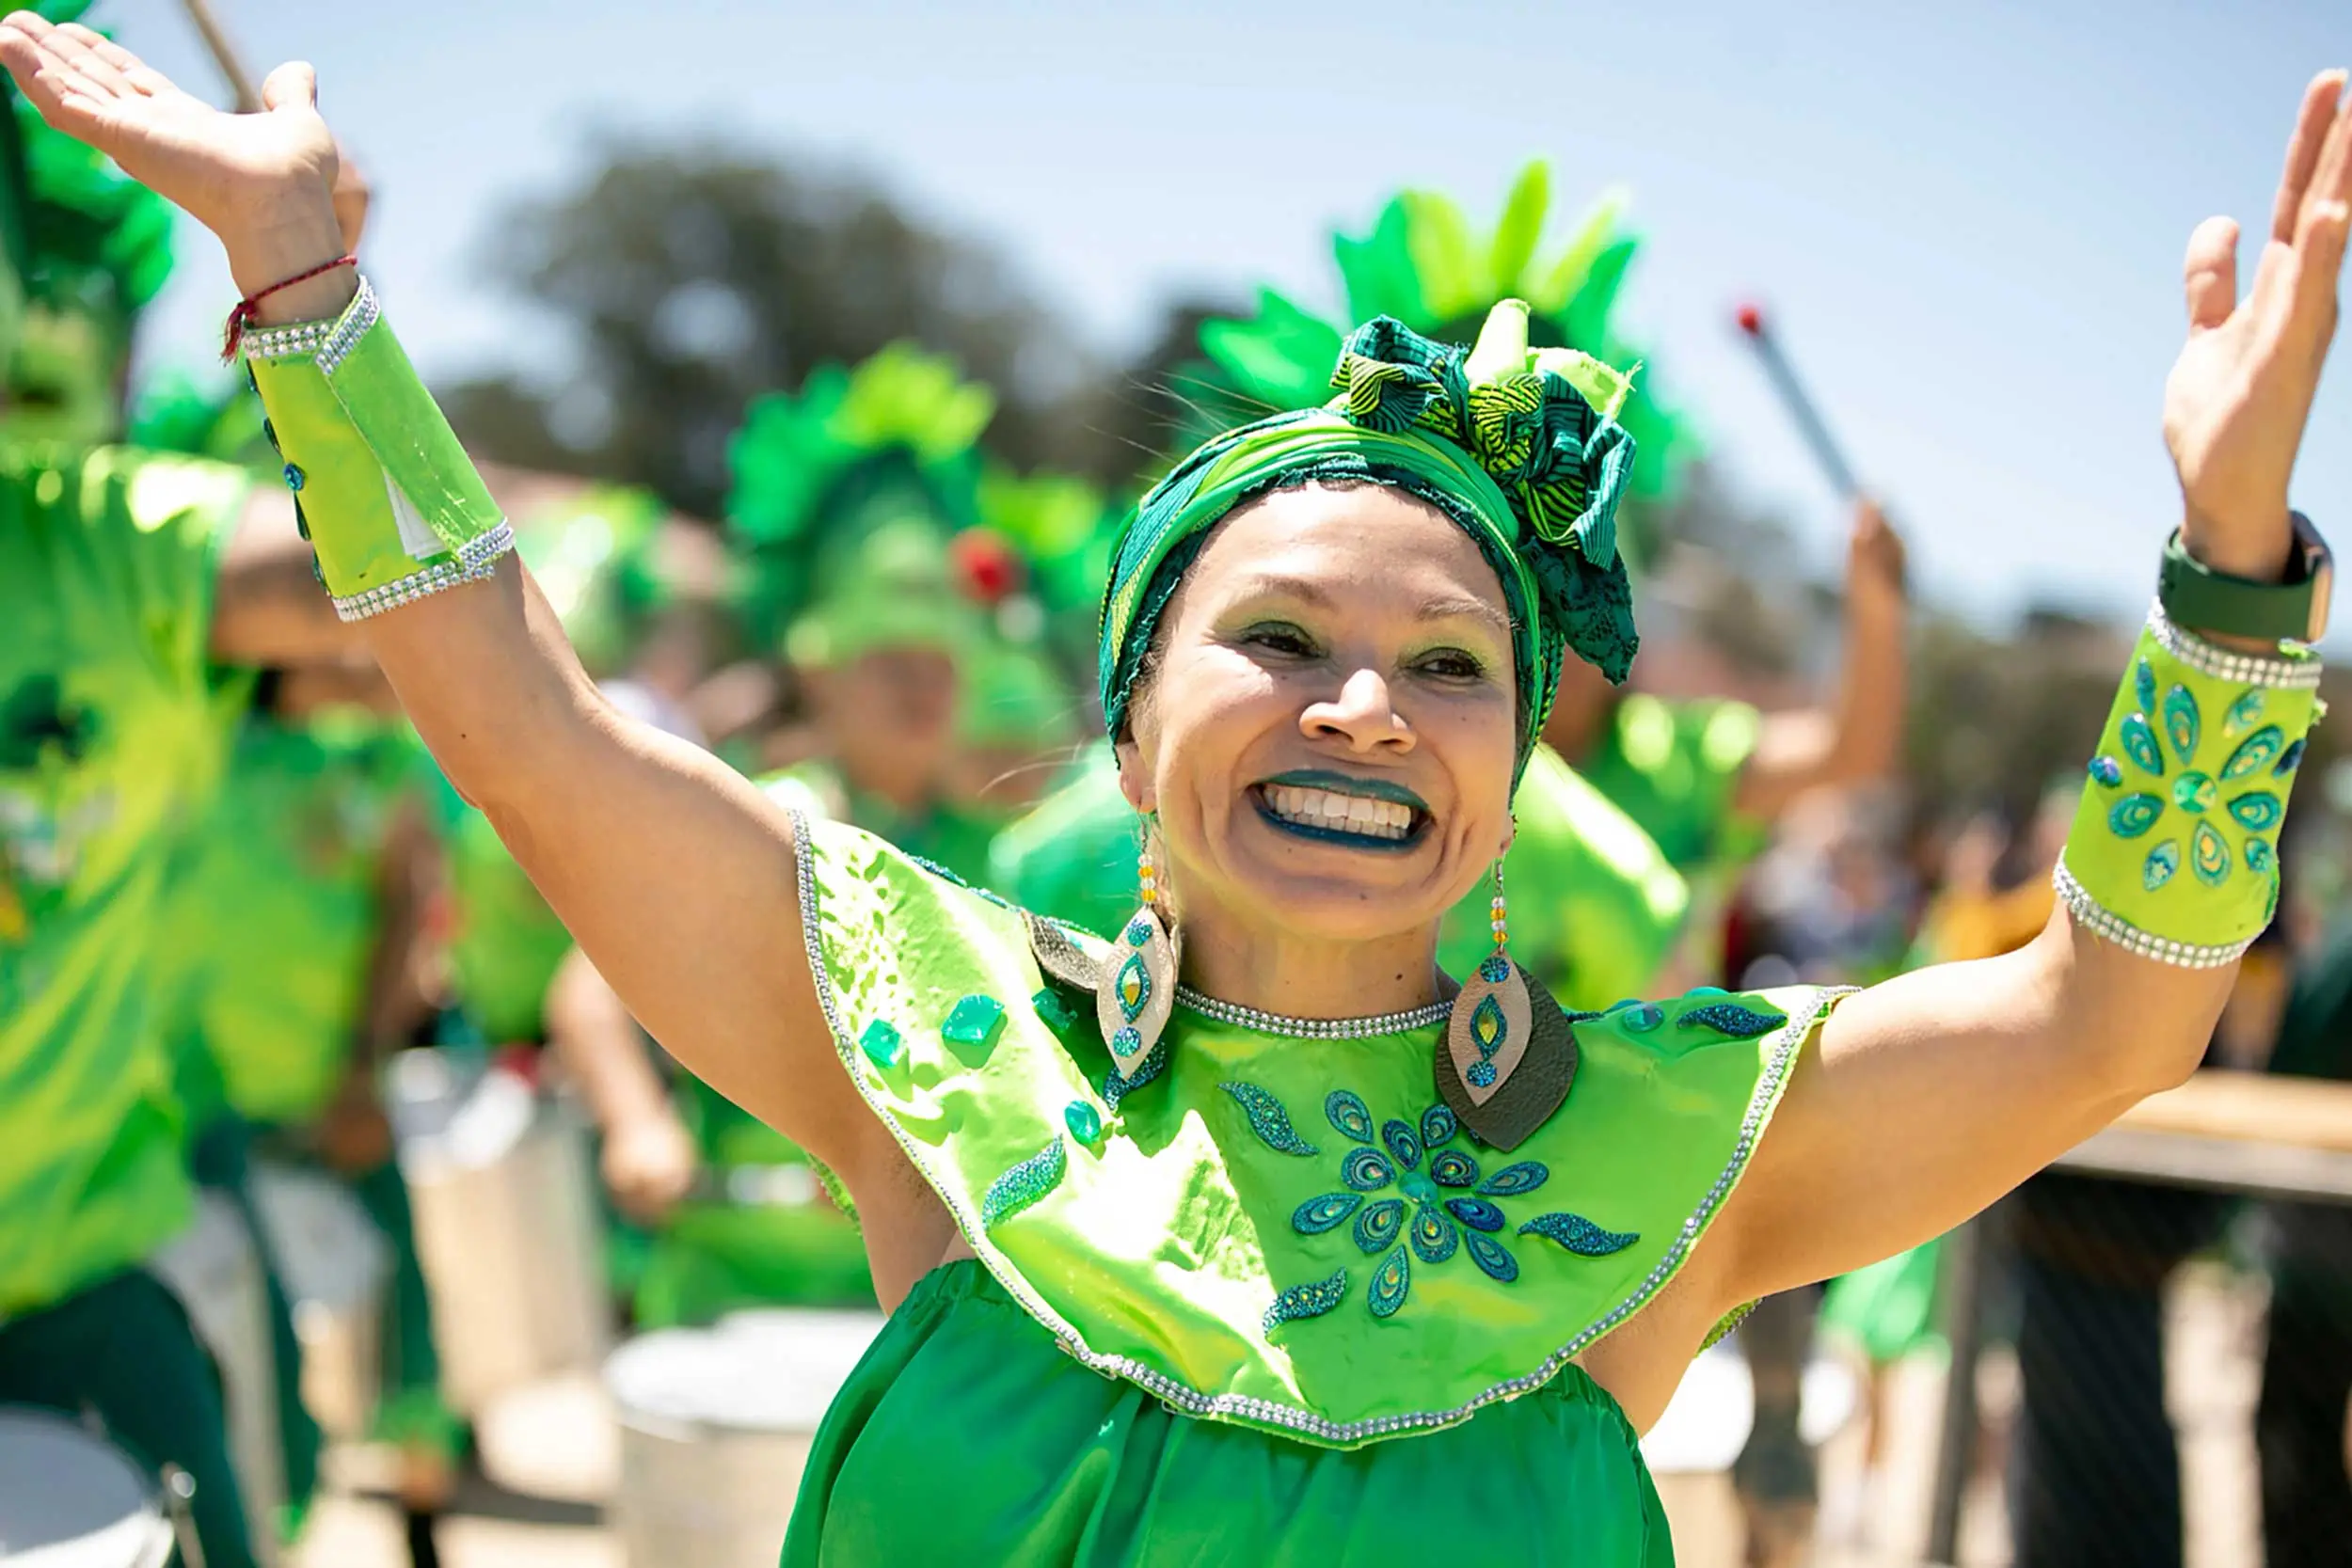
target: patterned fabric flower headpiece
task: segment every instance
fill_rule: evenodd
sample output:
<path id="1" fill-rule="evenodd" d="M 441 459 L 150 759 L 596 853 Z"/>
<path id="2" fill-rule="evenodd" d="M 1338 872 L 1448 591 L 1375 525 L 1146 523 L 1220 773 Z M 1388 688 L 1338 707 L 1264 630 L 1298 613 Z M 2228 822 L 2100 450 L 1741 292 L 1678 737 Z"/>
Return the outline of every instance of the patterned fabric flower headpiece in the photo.
<path id="1" fill-rule="evenodd" d="M 1359 328 L 1344 341 L 1330 384 L 1339 393 L 1325 408 L 1275 416 L 1213 439 L 1184 460 L 1139 503 L 1118 545 L 1104 610 L 1099 673 L 1106 725 L 1116 736 L 1160 613 L 1206 531 L 1232 509 L 1273 488 L 1322 479 L 1365 480 L 1395 486 L 1431 502 L 1470 534 L 1500 577 L 1513 622 L 1520 719 L 1520 767 L 1540 736 L 1567 652 L 1621 682 L 1637 647 L 1629 582 L 1616 545 L 1615 513 L 1634 459 L 1636 444 L 1615 419 L 1631 388 L 1630 377 L 1572 348 L 1528 349 L 1528 306 L 1506 299 L 1490 311 L 1476 346 L 1466 354 L 1383 317 Z"/>

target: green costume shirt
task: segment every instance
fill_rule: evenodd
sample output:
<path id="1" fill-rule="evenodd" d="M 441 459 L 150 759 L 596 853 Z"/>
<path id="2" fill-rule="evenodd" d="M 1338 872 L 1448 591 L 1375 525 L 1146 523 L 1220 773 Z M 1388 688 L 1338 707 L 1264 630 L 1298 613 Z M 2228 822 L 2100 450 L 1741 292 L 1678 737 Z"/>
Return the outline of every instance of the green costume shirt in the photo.
<path id="1" fill-rule="evenodd" d="M 1117 1081 L 1088 997 L 1044 978 L 1025 917 L 994 897 L 933 875 L 866 833 L 797 821 L 808 957 L 845 1070 L 977 1254 L 920 1282 L 831 1409 L 812 1449 L 783 1561 L 1388 1563 L 1412 1548 L 1468 1561 L 1549 1560 L 1567 1540 L 1590 1568 L 1655 1568 L 1672 1561 L 1665 1524 L 1629 1422 L 1572 1359 L 1666 1286 L 1734 1189 L 1832 995 L 1814 990 L 1632 1005 L 1576 1022 L 1577 1073 L 1563 1106 L 1506 1154 L 1462 1128 L 1435 1094 L 1431 1063 L 1442 1025 L 1367 1039 L 1278 1038 L 1180 1008 L 1146 1067 Z"/>
<path id="2" fill-rule="evenodd" d="M 1518 830 L 1504 863 L 1514 956 L 1549 986 L 1565 1007 L 1592 1009 L 1645 990 L 1677 938 L 1690 901 L 1683 879 L 1639 826 L 1546 747 L 1534 752 L 1513 804 Z M 1137 816 L 1119 791 L 1111 748 L 1101 741 L 1078 762 L 1072 779 L 994 841 L 985 882 L 1025 908 L 1100 935 L 1118 931 L 1136 908 Z M 1483 882 L 1450 913 L 1443 928 L 1439 958 L 1450 973 L 1466 974 L 1491 947 L 1489 886 Z"/>
<path id="3" fill-rule="evenodd" d="M 1734 701 L 1673 702 L 1639 692 L 1618 702 L 1601 741 L 1579 766 L 1586 780 L 1636 822 L 1658 845 L 1670 863 L 1687 876 L 1724 858 L 1743 858 L 1748 850 L 1732 806 L 1739 780 L 1760 737 L 1761 719 L 1755 707 Z"/>
<path id="4" fill-rule="evenodd" d="M 167 969 L 184 969 L 184 1050 L 201 1054 L 183 1080 L 192 1118 L 199 1122 L 223 1107 L 198 1103 L 199 1085 L 214 1080 L 228 1108 L 255 1122 L 306 1121 L 326 1106 L 341 1078 L 361 1025 L 369 967 L 379 932 L 381 862 L 388 833 L 402 790 L 424 784 L 421 751 L 404 729 L 370 714 L 347 711 L 318 715 L 296 726 L 257 717 L 241 726 L 218 802 L 199 836 L 173 898 Z"/>
<path id="5" fill-rule="evenodd" d="M 208 803 L 225 749 L 224 705 L 207 681 L 206 654 L 217 549 L 233 527 L 248 487 L 244 474 L 211 463 L 109 449 L 78 455 L 62 467 L 19 451 L 0 458 L 0 1316 L 30 1311 L 144 1257 L 185 1222 L 190 1203 L 167 1052 L 152 990 L 157 933 L 175 852 Z"/>

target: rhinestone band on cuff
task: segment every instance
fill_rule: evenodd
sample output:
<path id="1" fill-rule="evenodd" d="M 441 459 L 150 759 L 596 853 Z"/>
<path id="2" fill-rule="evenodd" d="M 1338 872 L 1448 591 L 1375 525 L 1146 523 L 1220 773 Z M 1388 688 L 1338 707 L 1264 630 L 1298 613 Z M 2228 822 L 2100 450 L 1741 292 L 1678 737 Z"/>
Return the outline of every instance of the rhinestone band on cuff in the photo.
<path id="1" fill-rule="evenodd" d="M 332 601 L 339 617 L 345 622 L 359 621 L 466 583 L 484 580 L 494 575 L 498 559 L 513 549 L 512 526 L 503 520 L 495 529 L 465 543 L 454 555 L 404 578 L 350 595 L 337 596 Z"/>
<path id="2" fill-rule="evenodd" d="M 361 275 L 354 298 L 337 317 L 247 329 L 242 341 L 243 351 L 248 358 L 275 361 L 311 354 L 321 373 L 332 375 L 364 334 L 381 319 L 381 302 L 367 278 Z"/>
<path id="3" fill-rule="evenodd" d="M 1176 992 L 1176 1003 L 1216 1021 L 1271 1035 L 1298 1038 L 1370 1038 L 1417 1030 L 1445 1021 L 1452 1014 L 1453 1003 L 1449 1000 L 1402 1011 L 1357 1018 L 1321 1019 L 1279 1015 L 1216 999 L 1180 983 Z"/>
<path id="4" fill-rule="evenodd" d="M 2206 969 L 2224 966 L 2240 958 L 2255 939 L 2253 935 L 2235 942 L 2210 946 L 2183 942 L 2140 930 L 2106 909 L 2074 879 L 2061 858 L 2053 871 L 2053 882 L 2075 924 L 2141 958 L 2183 968 Z"/>
<path id="5" fill-rule="evenodd" d="M 2314 689 L 2321 684 L 2322 663 L 2317 657 L 2289 658 L 2243 654 L 2213 644 L 2171 621 L 2160 603 L 2152 605 L 2148 626 L 2166 652 L 2199 672 L 2217 678 L 2272 689 Z"/>

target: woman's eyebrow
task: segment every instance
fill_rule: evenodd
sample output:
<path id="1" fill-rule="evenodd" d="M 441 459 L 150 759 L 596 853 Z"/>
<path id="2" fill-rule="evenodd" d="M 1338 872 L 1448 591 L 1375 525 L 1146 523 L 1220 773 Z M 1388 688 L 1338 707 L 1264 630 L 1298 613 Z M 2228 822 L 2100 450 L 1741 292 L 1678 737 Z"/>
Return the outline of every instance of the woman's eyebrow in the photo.
<path id="1" fill-rule="evenodd" d="M 1469 618 L 1482 621 L 1507 637 L 1511 628 L 1507 615 L 1487 601 L 1470 595 L 1447 595 L 1427 600 L 1420 609 L 1416 619 L 1425 622 L 1448 619 Z"/>

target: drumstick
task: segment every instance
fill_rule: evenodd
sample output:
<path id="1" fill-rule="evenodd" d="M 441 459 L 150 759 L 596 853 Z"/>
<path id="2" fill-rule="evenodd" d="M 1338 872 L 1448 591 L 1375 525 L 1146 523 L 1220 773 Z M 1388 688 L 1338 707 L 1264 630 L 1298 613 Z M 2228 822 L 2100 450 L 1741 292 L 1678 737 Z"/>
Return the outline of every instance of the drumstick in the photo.
<path id="1" fill-rule="evenodd" d="M 221 72 L 230 86 L 238 112 L 260 113 L 263 107 L 259 92 L 213 13 L 208 0 L 183 0 L 184 8 Z"/>
<path id="2" fill-rule="evenodd" d="M 1736 316 L 1738 325 L 1756 350 L 1767 373 L 1835 489 L 1850 500 L 1860 493 L 1851 467 L 1766 323 L 1759 306 L 1750 302 L 1740 307 Z"/>

